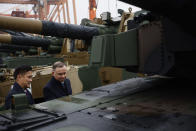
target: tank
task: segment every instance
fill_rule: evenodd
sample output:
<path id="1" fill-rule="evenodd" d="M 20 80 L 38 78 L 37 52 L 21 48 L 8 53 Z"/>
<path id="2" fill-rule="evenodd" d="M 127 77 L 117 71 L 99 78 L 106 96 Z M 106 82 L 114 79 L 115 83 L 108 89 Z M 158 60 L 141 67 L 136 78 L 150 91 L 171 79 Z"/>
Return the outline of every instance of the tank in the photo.
<path id="1" fill-rule="evenodd" d="M 0 117 L 1 123 L 0 130 L 10 130 L 14 129 L 23 130 L 66 130 L 70 131 L 74 130 L 95 131 L 101 130 L 106 131 L 107 130 L 117 131 L 122 130 L 127 131 L 131 130 L 136 131 L 162 131 L 166 130 L 171 131 L 196 131 L 195 121 L 196 123 L 195 100 L 195 66 L 196 64 L 194 60 L 196 56 L 195 35 L 194 27 L 195 19 L 188 21 L 184 18 L 195 18 L 195 2 L 190 0 L 174 1 L 161 0 L 155 1 L 151 0 L 147 2 L 142 0 L 120 0 L 138 6 L 145 9 L 134 13 L 134 16 L 119 23 L 118 31 L 111 33 L 100 33 L 99 28 L 104 26 L 89 23 L 89 25 L 84 23 L 76 28 L 83 29 L 90 29 L 92 33 L 82 33 L 74 34 L 76 30 L 72 30 L 74 35 L 68 34 L 69 30 L 62 30 L 61 37 L 69 37 L 73 39 L 83 39 L 88 46 L 88 51 L 90 55 L 90 60 L 89 65 L 84 67 L 79 70 L 79 76 L 85 87 L 89 87 L 90 91 L 86 91 L 75 95 L 37 104 L 32 107 L 26 105 L 21 109 L 16 108 L 8 111 L 2 111 Z M 123 69 L 130 78 L 130 71 L 141 75 L 139 77 L 128 79 L 111 84 L 107 83 L 111 77 L 116 76 L 123 77 L 122 73 L 112 74 L 107 74 L 110 68 L 114 68 Z M 42 32 L 42 24 L 39 20 L 39 30 L 32 33 L 38 33 Z M 106 27 L 111 24 L 110 20 L 106 19 Z M 103 67 L 108 68 L 101 72 L 97 71 Z M 108 18 L 109 13 L 104 13 L 104 18 Z M 109 85 L 101 86 L 100 82 L 104 82 Z M 98 72 L 103 77 L 98 77 Z M 125 11 L 121 18 L 125 17 Z M 16 98 L 20 98 L 23 96 L 16 96 Z M 2 29 L 5 26 L 1 25 Z"/>
<path id="2" fill-rule="evenodd" d="M 26 36 L 18 35 L 0 34 L 0 46 L 1 54 L 0 52 L 1 60 L 1 64 L 3 64 L 7 66 L 7 68 L 14 68 L 24 63 L 35 66 L 38 65 L 45 65 L 50 64 L 53 60 L 53 62 L 57 60 L 63 60 L 62 58 L 58 58 L 54 55 L 59 54 L 60 54 L 63 43 L 63 39 L 48 37 L 42 38 L 38 36 L 32 36 L 30 35 Z"/>
<path id="3" fill-rule="evenodd" d="M 90 55 L 90 59 L 89 66 L 114 67 L 118 67 L 123 68 L 131 72 L 137 72 L 145 74 L 154 74 L 174 76 L 180 76 L 184 77 L 195 76 L 190 67 L 190 63 L 192 68 L 196 64 L 191 61 L 191 59 L 194 59 L 194 52 L 196 48 L 195 44 L 195 38 L 193 37 L 193 33 L 189 32 L 185 33 L 183 27 L 178 25 L 178 23 L 181 24 L 181 22 L 174 20 L 169 17 L 161 17 L 149 11 L 141 10 L 143 11 L 136 12 L 132 18 L 126 20 L 126 25 L 127 31 L 120 32 L 121 28 L 124 24 L 122 21 L 122 25 L 119 20 L 117 21 L 111 19 L 109 13 L 102 13 L 102 20 L 104 24 L 96 24 L 87 20 L 82 21 L 81 25 L 63 24 L 46 21 L 33 20 L 22 18 L 8 17 L 4 16 L 0 16 L 0 28 L 31 33 L 35 33 L 44 35 L 60 37 L 64 38 L 77 39 L 83 40 L 88 47 L 88 51 Z M 171 29 L 175 36 L 169 35 Z M 186 58 L 189 57 L 190 61 Z M 30 28 L 29 25 L 33 25 Z M 186 37 L 186 40 L 183 38 Z M 189 41 L 187 45 L 187 41 Z M 187 72 L 189 72 L 187 76 Z"/>

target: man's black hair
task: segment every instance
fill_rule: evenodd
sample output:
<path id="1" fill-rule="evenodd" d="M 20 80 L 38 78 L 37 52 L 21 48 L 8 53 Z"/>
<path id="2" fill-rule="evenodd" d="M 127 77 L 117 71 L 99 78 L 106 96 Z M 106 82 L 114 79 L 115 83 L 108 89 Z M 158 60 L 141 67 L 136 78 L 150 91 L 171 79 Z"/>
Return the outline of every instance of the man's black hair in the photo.
<path id="1" fill-rule="evenodd" d="M 17 77 L 17 75 L 22 74 L 24 74 L 29 71 L 32 71 L 32 67 L 27 65 L 23 65 L 18 67 L 17 67 L 14 72 L 14 79 L 18 78 Z"/>

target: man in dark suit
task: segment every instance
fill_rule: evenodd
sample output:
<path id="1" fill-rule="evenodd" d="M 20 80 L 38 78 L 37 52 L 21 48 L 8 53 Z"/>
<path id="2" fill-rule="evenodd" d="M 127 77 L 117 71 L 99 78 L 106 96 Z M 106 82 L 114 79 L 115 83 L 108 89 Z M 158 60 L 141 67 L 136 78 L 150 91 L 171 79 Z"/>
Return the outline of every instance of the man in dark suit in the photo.
<path id="1" fill-rule="evenodd" d="M 65 64 L 61 62 L 55 62 L 53 65 L 52 77 L 50 81 L 47 83 L 43 89 L 44 98 L 46 101 L 51 100 L 65 96 L 71 95 L 72 94 L 71 83 L 70 85 L 70 80 L 66 78 L 67 69 L 66 68 Z"/>
<path id="2" fill-rule="evenodd" d="M 30 88 L 32 80 L 32 67 L 24 65 L 21 66 L 16 68 L 14 72 L 15 83 L 14 83 L 13 87 L 9 92 L 5 100 L 5 108 L 7 109 L 11 108 L 12 100 L 12 95 L 16 94 L 25 93 L 27 97 L 28 103 L 30 104 L 34 104 L 34 102 L 33 98 L 31 94 L 28 90 L 27 88 Z"/>

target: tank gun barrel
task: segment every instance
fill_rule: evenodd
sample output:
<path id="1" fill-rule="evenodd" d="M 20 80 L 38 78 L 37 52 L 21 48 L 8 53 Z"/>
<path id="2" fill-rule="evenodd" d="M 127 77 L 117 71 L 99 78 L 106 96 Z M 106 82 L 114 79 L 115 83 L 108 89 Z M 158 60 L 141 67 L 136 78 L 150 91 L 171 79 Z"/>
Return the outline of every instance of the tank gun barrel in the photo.
<path id="1" fill-rule="evenodd" d="M 81 39 L 85 40 L 92 39 L 92 37 L 98 35 L 99 33 L 99 32 L 98 28 L 79 25 L 67 24 L 58 23 L 47 21 L 34 20 L 30 19 L 14 17 L 4 16 L 0 16 L 0 28 L 3 29 L 7 29 L 22 32 L 39 34 L 49 36 L 53 36 L 65 38 L 77 39 Z"/>
<path id="2" fill-rule="evenodd" d="M 16 45 L 20 45 L 31 46 L 40 47 L 47 48 L 52 42 L 48 39 L 43 39 L 38 37 L 22 36 L 16 36 L 4 34 L 0 34 L 0 43 L 4 43 Z"/>

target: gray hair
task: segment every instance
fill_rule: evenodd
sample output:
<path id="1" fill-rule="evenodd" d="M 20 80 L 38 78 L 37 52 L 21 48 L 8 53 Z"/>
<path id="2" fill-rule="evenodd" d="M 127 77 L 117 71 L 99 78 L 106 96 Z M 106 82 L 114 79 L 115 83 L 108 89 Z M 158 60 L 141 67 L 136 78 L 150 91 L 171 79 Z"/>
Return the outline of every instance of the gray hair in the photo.
<path id="1" fill-rule="evenodd" d="M 58 61 L 54 63 L 52 67 L 53 70 L 57 69 L 55 68 L 60 68 L 66 66 L 63 62 L 59 61 Z"/>

